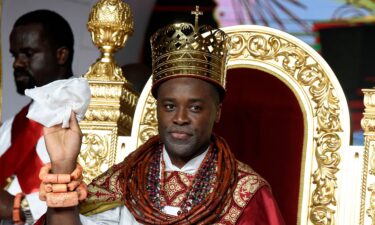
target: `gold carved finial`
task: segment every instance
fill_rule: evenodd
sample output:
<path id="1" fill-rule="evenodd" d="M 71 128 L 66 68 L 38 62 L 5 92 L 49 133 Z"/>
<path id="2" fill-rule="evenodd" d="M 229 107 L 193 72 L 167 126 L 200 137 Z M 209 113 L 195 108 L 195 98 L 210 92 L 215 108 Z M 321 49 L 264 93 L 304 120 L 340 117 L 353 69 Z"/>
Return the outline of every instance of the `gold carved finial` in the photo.
<path id="1" fill-rule="evenodd" d="M 115 163 L 117 150 L 118 136 L 123 136 L 130 135 L 135 108 L 139 96 L 133 90 L 131 86 L 126 80 L 121 69 L 116 63 L 113 56 L 114 52 L 123 47 L 128 37 L 133 31 L 133 20 L 130 7 L 121 0 L 99 0 L 92 8 L 87 26 L 92 36 L 92 40 L 102 53 L 100 58 L 91 66 L 85 76 L 89 83 L 92 96 L 84 120 L 79 123 L 83 134 L 81 152 L 78 161 L 84 168 L 84 181 L 89 184 L 92 179 L 105 171 Z"/>
<path id="2" fill-rule="evenodd" d="M 101 57 L 95 64 L 90 67 L 89 71 L 86 75 L 86 78 L 97 80 L 106 80 L 108 79 L 116 81 L 125 81 L 120 67 L 115 62 L 113 56 L 114 52 L 123 47 L 129 35 L 133 34 L 133 26 L 134 26 L 132 13 L 129 6 L 121 0 L 101 0 L 96 4 L 94 5 L 89 16 L 89 20 L 87 25 L 92 37 L 93 42 L 99 48 L 102 53 Z"/>
<path id="3" fill-rule="evenodd" d="M 199 29 L 198 28 L 198 24 L 199 16 L 204 14 L 203 13 L 202 11 L 199 11 L 199 7 L 200 6 L 196 5 L 195 11 L 191 11 L 191 14 L 194 15 L 195 15 L 195 30 Z"/>

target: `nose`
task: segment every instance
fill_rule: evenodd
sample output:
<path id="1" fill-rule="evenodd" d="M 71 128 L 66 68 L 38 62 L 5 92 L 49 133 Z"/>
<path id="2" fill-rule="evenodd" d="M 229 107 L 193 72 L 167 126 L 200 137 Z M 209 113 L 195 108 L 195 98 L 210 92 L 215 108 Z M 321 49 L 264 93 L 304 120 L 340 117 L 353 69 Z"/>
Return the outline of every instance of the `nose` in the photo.
<path id="1" fill-rule="evenodd" d="M 173 122 L 178 125 L 185 125 L 190 123 L 190 119 L 187 111 L 183 109 L 178 109 L 175 114 L 173 118 Z"/>
<path id="2" fill-rule="evenodd" d="M 15 56 L 14 59 L 13 64 L 13 68 L 21 68 L 25 67 L 26 63 L 26 62 L 24 58 L 25 57 L 19 56 Z"/>

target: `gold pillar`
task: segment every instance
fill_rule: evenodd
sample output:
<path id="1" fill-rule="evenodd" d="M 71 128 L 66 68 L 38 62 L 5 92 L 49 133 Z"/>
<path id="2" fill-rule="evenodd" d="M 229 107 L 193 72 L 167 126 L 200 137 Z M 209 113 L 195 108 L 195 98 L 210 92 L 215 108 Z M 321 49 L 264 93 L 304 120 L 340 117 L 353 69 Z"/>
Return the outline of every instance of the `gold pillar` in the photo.
<path id="1" fill-rule="evenodd" d="M 92 95 L 92 99 L 84 119 L 80 124 L 83 134 L 82 146 L 80 155 L 78 161 L 84 168 L 84 179 L 87 184 L 94 178 L 104 172 L 115 163 L 117 149 L 118 135 L 130 135 L 133 117 L 138 96 L 133 90 L 131 86 L 126 80 L 121 69 L 116 63 L 113 56 L 114 52 L 123 47 L 128 37 L 133 31 L 133 18 L 131 10 L 129 6 L 121 0 L 101 0 L 92 7 L 87 26 L 92 38 L 94 44 L 98 47 L 101 52 L 101 57 L 92 65 L 84 76 L 88 80 Z"/>
<path id="2" fill-rule="evenodd" d="M 362 182 L 360 218 L 360 224 L 375 224 L 375 146 L 375 89 L 363 89 L 365 110 L 363 114 L 364 116 L 361 121 L 361 125 L 364 132 L 365 141 L 364 142 L 365 151 L 364 152 L 364 160 L 362 174 Z M 364 216 L 366 212 L 367 216 Z"/>

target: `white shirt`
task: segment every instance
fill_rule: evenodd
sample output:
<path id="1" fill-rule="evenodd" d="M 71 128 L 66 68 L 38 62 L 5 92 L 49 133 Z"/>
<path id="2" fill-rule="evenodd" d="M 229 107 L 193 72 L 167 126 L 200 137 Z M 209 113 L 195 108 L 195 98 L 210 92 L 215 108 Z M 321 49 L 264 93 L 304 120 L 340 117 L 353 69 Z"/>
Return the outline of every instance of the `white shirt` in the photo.
<path id="1" fill-rule="evenodd" d="M 32 89 L 26 89 L 25 94 L 33 99 L 33 101 L 29 108 L 27 117 L 48 127 L 52 126 L 56 124 L 62 123 L 64 127 L 69 127 L 68 123 L 71 111 L 76 112 L 78 120 L 82 120 L 90 102 L 91 94 L 88 82 L 85 78 L 68 78 L 70 79 L 57 80 L 41 87 L 36 87 Z M 39 193 L 37 192 L 25 195 L 29 204 L 31 213 L 35 221 L 39 219 L 47 210 L 47 204 L 39 199 Z M 8 150 L 11 145 L 11 130 L 14 117 L 4 122 L 4 123 L 0 128 L 0 157 Z M 50 162 L 49 156 L 45 144 L 44 138 L 42 136 L 37 143 L 36 150 L 39 157 L 44 164 Z M 22 192 L 17 176 L 15 178 L 7 190 L 10 194 L 15 195 Z M 24 169 L 28 169 L 26 166 Z"/>
<path id="2" fill-rule="evenodd" d="M 47 209 L 46 203 L 40 200 L 39 199 L 39 192 L 35 192 L 27 195 L 26 194 L 26 198 L 29 204 L 32 215 L 35 221 L 41 217 L 45 213 Z M 14 116 L 4 122 L 0 128 L 0 157 L 8 150 L 11 145 L 11 130 L 14 119 Z M 37 143 L 36 150 L 39 157 L 44 164 L 50 162 L 50 161 L 43 137 L 41 137 Z M 16 176 L 15 178 L 7 190 L 10 194 L 15 195 L 18 193 L 22 192 L 20 185 Z M 6 166 L 12 166 L 11 164 Z M 24 168 L 27 169 L 27 167 Z"/>
<path id="3" fill-rule="evenodd" d="M 80 218 L 83 225 L 128 225 L 141 225 L 135 219 L 128 209 L 124 206 L 120 206 L 113 209 L 87 217 L 80 214 Z M 172 163 L 167 151 L 163 147 L 163 155 L 165 164 L 164 171 L 177 171 L 191 174 L 195 174 L 199 168 L 199 167 L 206 155 L 208 151 L 208 149 L 204 152 L 189 161 L 181 168 L 179 168 Z M 177 213 L 180 209 L 179 207 L 165 206 L 163 209 L 164 212 L 170 215 L 177 215 Z"/>

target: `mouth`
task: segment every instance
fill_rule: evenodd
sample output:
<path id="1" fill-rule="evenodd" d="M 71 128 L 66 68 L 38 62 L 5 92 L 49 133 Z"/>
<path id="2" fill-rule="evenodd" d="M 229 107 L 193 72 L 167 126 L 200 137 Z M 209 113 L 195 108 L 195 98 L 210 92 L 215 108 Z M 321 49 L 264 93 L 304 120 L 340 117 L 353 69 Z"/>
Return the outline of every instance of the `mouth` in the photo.
<path id="1" fill-rule="evenodd" d="M 30 75 L 28 73 L 24 72 L 15 72 L 14 75 L 16 81 L 23 81 L 29 79 Z"/>
<path id="2" fill-rule="evenodd" d="M 179 140 L 185 140 L 189 139 L 192 135 L 190 132 L 173 130 L 169 132 L 170 136 L 174 139 Z"/>
<path id="3" fill-rule="evenodd" d="M 26 81 L 30 78 L 26 75 L 18 75 L 20 76 L 15 76 L 15 80 L 18 82 L 21 82 Z"/>
<path id="4" fill-rule="evenodd" d="M 191 136 L 185 133 L 170 133 L 172 137 L 176 139 L 183 140 L 187 139 Z"/>

